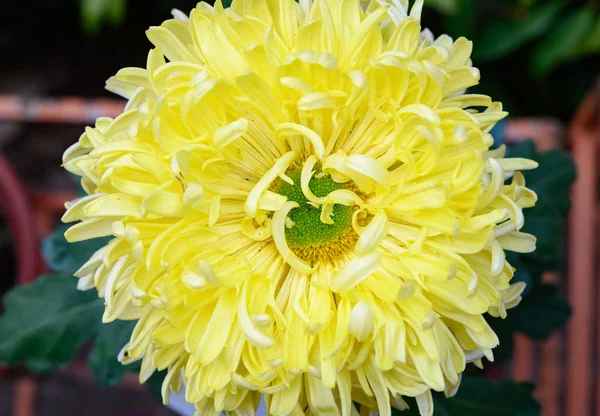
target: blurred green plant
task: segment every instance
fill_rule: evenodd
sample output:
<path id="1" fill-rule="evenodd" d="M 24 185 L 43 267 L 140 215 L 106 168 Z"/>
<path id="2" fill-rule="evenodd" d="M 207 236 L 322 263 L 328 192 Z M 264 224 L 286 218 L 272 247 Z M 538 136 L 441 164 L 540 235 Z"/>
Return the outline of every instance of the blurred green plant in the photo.
<path id="1" fill-rule="evenodd" d="M 424 18 L 425 22 L 434 22 L 432 29 L 435 33 L 447 33 L 454 37 L 464 36 L 474 41 L 473 61 L 484 75 L 479 86 L 476 90 L 503 102 L 507 110 L 513 115 L 527 116 L 536 115 L 550 116 L 568 120 L 577 104 L 596 81 L 600 59 L 600 3 L 596 1 L 538 0 L 430 0 L 424 3 L 430 6 L 431 15 Z"/>
<path id="2" fill-rule="evenodd" d="M 545 3 L 536 4 L 517 22 L 504 18 L 499 18 L 491 21 L 489 25 L 483 31 L 480 39 L 474 52 L 474 59 L 481 61 L 490 61 L 500 59 L 509 54 L 514 52 L 528 42 L 540 37 L 547 32 L 560 11 L 564 7 L 562 1 L 558 0 Z"/>
<path id="3" fill-rule="evenodd" d="M 476 64 L 496 61 L 508 58 L 522 49 L 531 50 L 530 62 L 531 76 L 546 76 L 559 66 L 572 60 L 600 53 L 600 17 L 597 7 L 597 2 L 591 2 L 583 5 L 565 0 L 526 0 L 514 1 L 487 0 L 476 2 L 472 0 L 436 0 L 424 3 L 443 15 L 444 26 L 450 34 L 456 35 L 463 34 L 476 42 L 473 58 Z M 455 15 L 460 15 L 459 20 L 467 26 L 452 24 Z"/>
<path id="4" fill-rule="evenodd" d="M 428 0 L 425 4 L 426 6 L 431 8 L 437 11 L 442 14 L 451 16 L 455 15 L 460 11 L 461 7 L 461 0 Z"/>
<path id="5" fill-rule="evenodd" d="M 25 364 L 35 373 L 51 371 L 70 362 L 85 343 L 98 334 L 102 325 L 100 318 L 103 312 L 103 303 L 95 294 L 78 291 L 72 276 L 66 275 L 50 275 L 39 278 L 32 284 L 14 288 L 4 298 L 5 313 L 0 317 L 0 361 L 9 365 Z"/>
<path id="6" fill-rule="evenodd" d="M 478 376 L 463 376 L 460 388 L 455 397 L 449 399 L 438 393 L 434 394 L 434 415 L 439 416 L 538 416 L 540 412 L 540 406 L 535 400 L 532 395 L 534 387 L 532 383 L 515 383 L 508 380 L 494 381 Z M 419 416 L 418 408 L 413 400 L 408 400 L 410 408 L 404 411 L 393 411 L 394 416 Z"/>
<path id="7" fill-rule="evenodd" d="M 89 33 L 96 33 L 100 29 L 102 25 L 107 23 L 115 25 L 120 24 L 124 21 L 127 4 L 127 0 L 81 0 L 80 9 L 82 24 L 85 30 Z"/>

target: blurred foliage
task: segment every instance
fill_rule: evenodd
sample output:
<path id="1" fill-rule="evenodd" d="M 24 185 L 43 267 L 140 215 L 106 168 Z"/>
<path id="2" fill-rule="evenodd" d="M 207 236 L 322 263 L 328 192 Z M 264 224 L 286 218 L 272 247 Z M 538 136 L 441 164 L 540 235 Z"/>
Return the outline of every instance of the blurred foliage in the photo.
<path id="1" fill-rule="evenodd" d="M 434 415 L 445 416 L 538 416 L 541 408 L 532 395 L 534 386 L 529 383 L 515 383 L 507 380 L 497 381 L 492 381 L 483 377 L 463 376 L 460 388 L 455 397 L 447 398 L 442 394 L 434 393 Z M 419 416 L 419 412 L 414 400 L 410 398 L 407 402 L 411 408 L 405 411 L 393 411 L 394 416 Z"/>
<path id="2" fill-rule="evenodd" d="M 41 249 L 42 255 L 48 267 L 56 273 L 64 275 L 73 275 L 90 257 L 97 249 L 108 243 L 109 238 L 103 238 L 78 242 L 72 244 L 68 243 L 64 237 L 64 232 L 70 227 L 67 225 L 62 225 L 57 228 L 53 234 L 52 234 L 42 242 Z"/>
<path id="3" fill-rule="evenodd" d="M 481 62 L 497 60 L 516 51 L 526 43 L 541 36 L 548 31 L 563 6 L 562 1 L 558 0 L 536 5 L 524 16 L 519 24 L 515 26 L 515 22 L 508 19 L 500 19 L 492 20 L 489 25 L 482 32 L 481 37 L 474 52 L 474 59 Z"/>
<path id="4" fill-rule="evenodd" d="M 36 373 L 50 371 L 71 361 L 84 343 L 96 335 L 102 326 L 101 318 L 103 311 L 103 303 L 94 292 L 80 292 L 77 288 L 72 276 L 49 275 L 39 278 L 30 285 L 14 287 L 4 298 L 5 313 L 0 316 L 0 361 L 11 365 L 26 364 Z"/>
<path id="5" fill-rule="evenodd" d="M 538 284 L 525 299 L 522 304 L 511 313 L 509 319 L 514 326 L 515 330 L 524 334 L 535 340 L 545 340 L 557 329 L 562 328 L 570 316 L 571 310 L 567 301 L 564 297 L 560 295 L 557 287 L 549 284 Z"/>
<path id="6" fill-rule="evenodd" d="M 423 20 L 436 33 L 444 32 L 454 37 L 464 36 L 474 41 L 473 62 L 482 72 L 481 84 L 474 91 L 490 95 L 496 100 L 504 103 L 506 109 L 513 115 L 526 116 L 539 115 L 556 117 L 565 121 L 569 120 L 576 106 L 598 77 L 600 64 L 600 2 L 594 1 L 542 0 L 437 0 L 429 4 L 435 11 L 425 15 Z M 443 3 L 445 7 L 439 7 L 437 3 Z"/>
<path id="7" fill-rule="evenodd" d="M 117 385 L 127 370 L 135 371 L 139 370 L 139 365 L 132 364 L 128 366 L 123 366 L 116 359 L 124 345 L 128 343 L 135 325 L 136 321 L 116 321 L 107 325 L 103 325 L 95 337 L 93 347 L 87 358 L 89 366 L 99 385 L 108 386 Z"/>
<path id="8" fill-rule="evenodd" d="M 123 22 L 126 10 L 127 0 L 81 0 L 81 15 L 82 23 L 86 31 L 93 33 L 97 32 L 103 23 L 119 24 Z"/>
<path id="9" fill-rule="evenodd" d="M 460 11 L 461 7 L 461 0 L 429 0 L 425 3 L 427 7 L 429 7 L 437 11 L 442 14 L 451 16 L 455 15 Z"/>

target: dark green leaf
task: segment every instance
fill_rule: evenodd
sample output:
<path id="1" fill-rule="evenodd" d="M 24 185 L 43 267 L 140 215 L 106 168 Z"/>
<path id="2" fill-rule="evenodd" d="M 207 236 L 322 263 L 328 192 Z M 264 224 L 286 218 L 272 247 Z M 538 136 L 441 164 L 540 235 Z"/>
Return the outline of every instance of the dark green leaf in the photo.
<path id="1" fill-rule="evenodd" d="M 462 382 L 457 396 L 451 399 L 436 401 L 436 407 L 442 407 L 435 413 L 440 415 L 481 416 L 536 416 L 540 414 L 540 407 L 532 396 L 534 385 L 527 383 L 515 383 L 511 381 L 504 381 L 496 382 L 480 377 L 465 377 Z"/>
<path id="2" fill-rule="evenodd" d="M 444 20 L 444 32 L 456 38 L 460 36 L 464 36 L 471 39 L 476 25 L 475 0 L 458 0 L 459 4 L 459 13 L 451 17 Z"/>
<path id="3" fill-rule="evenodd" d="M 587 34 L 585 39 L 582 44 L 581 49 L 583 53 L 600 53 L 600 16 L 599 16 L 593 26 L 589 33 Z"/>
<path id="4" fill-rule="evenodd" d="M 428 0 L 425 4 L 425 6 L 429 7 L 437 11 L 442 14 L 447 15 L 456 15 L 460 10 L 461 5 L 459 0 Z"/>
<path id="5" fill-rule="evenodd" d="M 81 0 L 81 14 L 83 25 L 86 31 L 90 33 L 94 33 L 97 32 L 101 24 L 103 17 L 104 0 Z"/>
<path id="6" fill-rule="evenodd" d="M 537 156 L 537 152 L 536 152 L 534 143 L 530 139 L 519 143 L 511 147 L 507 148 L 507 157 L 517 157 L 526 158 L 530 159 L 535 160 Z"/>
<path id="7" fill-rule="evenodd" d="M 528 268 L 536 285 L 540 282 L 544 272 L 549 271 L 558 271 L 562 263 L 562 254 L 560 248 L 556 247 L 555 255 L 541 258 L 527 254 L 521 256 L 526 268 Z M 528 293 L 527 289 L 524 294 L 525 295 L 529 294 Z M 562 238 L 560 242 L 564 242 Z"/>
<path id="8" fill-rule="evenodd" d="M 564 4 L 562 0 L 556 0 L 550 2 L 540 3 L 532 7 L 524 18 L 518 21 L 512 21 L 505 19 L 500 19 L 494 20 L 487 25 L 485 29 L 481 40 L 474 51 L 474 59 L 481 61 L 489 61 L 503 57 L 516 50 L 527 42 L 540 36 L 548 31 Z"/>
<path id="9" fill-rule="evenodd" d="M 525 211 L 525 224 L 521 231 L 534 235 L 537 238 L 536 251 L 532 253 L 527 254 L 527 257 L 537 259 L 543 262 L 551 261 L 557 254 L 557 247 L 564 230 L 564 216 L 560 213 L 552 202 L 545 198 L 540 198 L 535 207 Z"/>
<path id="10" fill-rule="evenodd" d="M 5 313 L 0 316 L 0 361 L 13 365 L 30 362 L 33 368 L 48 370 L 69 362 L 84 343 L 96 335 L 100 329 L 103 304 L 94 292 L 81 292 L 76 289 L 76 279 L 72 277 L 58 276 L 46 276 L 38 279 L 29 285 L 15 287 L 4 297 Z"/>
<path id="11" fill-rule="evenodd" d="M 81 16 L 85 30 L 90 33 L 94 33 L 98 31 L 102 24 L 106 22 L 116 23 L 121 22 L 124 16 L 126 3 L 125 0 L 81 0 Z"/>
<path id="12" fill-rule="evenodd" d="M 532 189 L 548 198 L 557 207 L 561 214 L 567 214 L 571 207 L 570 192 L 570 188 L 577 176 L 576 167 L 573 158 L 569 153 L 558 150 L 553 150 L 540 155 L 538 161 L 542 169 L 528 173 L 525 177 L 531 184 Z"/>
<path id="13" fill-rule="evenodd" d="M 499 339 L 499 345 L 493 350 L 494 358 L 494 364 L 503 363 L 508 361 L 513 357 L 514 337 L 514 323 L 508 319 L 494 318 L 490 316 L 485 316 L 486 319 L 498 337 Z"/>
<path id="14" fill-rule="evenodd" d="M 76 184 L 76 196 L 79 197 L 87 196 L 88 195 L 83 188 L 82 183 L 82 178 L 74 174 L 70 173 L 68 175 L 71 180 Z"/>
<path id="15" fill-rule="evenodd" d="M 102 325 L 99 333 L 95 340 L 94 346 L 88 357 L 88 363 L 98 383 L 105 386 L 115 385 L 119 383 L 124 374 L 128 369 L 118 361 L 118 355 L 122 348 L 129 340 L 132 332 L 135 325 L 135 321 L 116 321 L 111 323 Z"/>
<path id="16" fill-rule="evenodd" d="M 554 150 L 539 154 L 533 152 L 524 145 L 510 149 L 510 157 L 526 157 L 535 160 L 539 163 L 539 168 L 531 171 L 524 172 L 527 186 L 536 192 L 540 200 L 544 200 L 556 207 L 561 214 L 567 214 L 570 208 L 570 188 L 576 178 L 576 168 L 572 157 L 569 153 L 559 150 Z"/>
<path id="17" fill-rule="evenodd" d="M 70 227 L 65 225 L 59 227 L 48 237 L 43 241 L 41 249 L 44 259 L 51 270 L 57 273 L 68 275 L 73 275 L 92 255 L 96 251 L 108 243 L 109 238 L 100 238 L 74 243 L 68 243 L 64 237 L 64 232 Z"/>
<path id="18" fill-rule="evenodd" d="M 538 169 L 524 172 L 527 186 L 536 192 L 538 196 L 538 201 L 535 207 L 525 210 L 525 224 L 523 231 L 535 235 L 537 239 L 537 251 L 522 257 L 535 260 L 538 266 L 547 266 L 546 270 L 551 269 L 556 266 L 557 248 L 564 229 L 564 219 L 570 207 L 570 188 L 576 177 L 576 169 L 572 156 L 563 151 L 555 150 L 540 154 L 536 152 L 531 142 L 525 142 L 509 149 L 508 157 L 522 157 L 534 160 L 539 163 Z"/>
<path id="19" fill-rule="evenodd" d="M 437 393 L 434 398 L 434 416 L 538 416 L 540 412 L 540 407 L 533 397 L 533 385 L 529 383 L 517 383 L 510 381 L 492 381 L 485 378 L 464 376 L 458 394 L 453 398 L 447 399 Z M 394 411 L 395 416 L 420 415 L 413 400 L 410 400 L 411 409 L 402 412 Z"/>
<path id="20" fill-rule="evenodd" d="M 524 297 L 528 296 L 535 286 L 541 281 L 542 275 L 545 270 L 539 262 L 534 262 L 529 258 L 519 253 L 507 252 L 506 257 L 507 261 L 516 269 L 512 282 L 523 282 L 527 285 L 525 290 L 522 295 Z"/>
<path id="21" fill-rule="evenodd" d="M 509 319 L 514 322 L 517 330 L 534 339 L 539 340 L 547 339 L 551 335 L 553 331 L 562 328 L 570 316 L 571 310 L 566 299 L 558 293 L 558 288 L 552 285 L 543 284 L 536 287 L 532 294 L 524 299 L 520 305 L 509 314 Z"/>
<path id="22" fill-rule="evenodd" d="M 162 401 L 161 390 L 162 385 L 163 381 L 167 374 L 166 370 L 162 371 L 156 371 L 144 385 L 146 389 L 151 395 L 151 396 L 160 401 Z"/>
<path id="23" fill-rule="evenodd" d="M 31 359 L 26 362 L 26 366 L 28 370 L 32 373 L 36 375 L 42 375 L 54 371 L 57 367 L 57 365 L 51 361 L 46 360 L 42 359 Z"/>
<path id="24" fill-rule="evenodd" d="M 551 72 L 555 67 L 571 55 L 584 40 L 591 28 L 596 17 L 595 10 L 588 8 L 580 8 L 570 13 L 562 19 L 558 23 L 544 40 L 537 48 L 533 55 L 531 64 L 533 74 L 537 76 L 544 76 Z"/>
<path id="25" fill-rule="evenodd" d="M 506 254 L 510 264 L 517 269 L 514 278 L 514 282 L 523 281 L 528 285 L 522 295 L 524 297 L 529 296 L 534 289 L 541 282 L 544 271 L 555 270 L 560 264 L 558 260 L 559 256 L 553 256 L 553 258 L 547 262 L 532 257 L 528 254 L 510 253 L 510 252 Z M 510 259 L 514 256 L 517 260 Z"/>
<path id="26" fill-rule="evenodd" d="M 122 22 L 125 16 L 127 0 L 112 0 L 107 10 L 107 20 L 114 24 L 117 24 Z"/>

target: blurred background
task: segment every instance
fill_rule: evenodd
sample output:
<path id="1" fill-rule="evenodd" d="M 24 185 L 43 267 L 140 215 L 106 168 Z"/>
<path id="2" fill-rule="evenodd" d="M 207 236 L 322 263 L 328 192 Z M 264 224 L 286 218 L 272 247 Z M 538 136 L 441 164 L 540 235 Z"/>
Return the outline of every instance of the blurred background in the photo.
<path id="1" fill-rule="evenodd" d="M 506 321 L 492 323 L 502 339 L 495 364 L 486 366 L 486 376 L 536 383 L 535 394 L 545 416 L 600 415 L 600 374 L 597 367 L 600 348 L 600 314 L 596 256 L 598 245 L 596 232 L 600 218 L 597 181 L 600 132 L 600 2 L 556 0 L 427 0 L 423 23 L 435 33 L 466 37 L 474 41 L 474 63 L 482 72 L 482 83 L 475 90 L 503 102 L 511 116 L 494 130 L 498 144 L 505 143 L 512 154 L 540 160 L 541 168 L 526 178 L 540 196 L 540 205 L 526 215 L 529 230 L 539 238 L 538 254 L 517 256 L 510 262 L 521 269 L 517 278 L 530 283 L 523 305 Z M 143 31 L 167 19 L 174 7 L 187 13 L 196 3 L 189 0 L 31 0 L 27 2 L 3 1 L 0 28 L 0 281 L 0 295 L 49 271 L 70 274 L 95 247 L 78 246 L 76 254 L 67 251 L 58 226 L 64 203 L 80 192 L 77 183 L 60 167 L 62 153 L 97 116 L 117 116 L 125 103 L 103 90 L 105 80 L 123 66 L 144 66 L 150 45 Z M 107 367 L 106 360 L 114 357 L 100 349 L 102 335 L 95 335 L 96 343 L 74 341 L 73 350 L 44 362 L 13 354 L 15 340 L 0 339 L 0 358 L 6 362 L 0 373 L 0 415 L 170 415 L 151 392 L 139 386 L 134 375 Z M 110 340 L 121 337 L 116 329 L 105 336 Z M 32 324 L 27 317 L 20 317 L 23 327 Z M 574 188 L 575 168 L 576 163 L 579 177 Z"/>

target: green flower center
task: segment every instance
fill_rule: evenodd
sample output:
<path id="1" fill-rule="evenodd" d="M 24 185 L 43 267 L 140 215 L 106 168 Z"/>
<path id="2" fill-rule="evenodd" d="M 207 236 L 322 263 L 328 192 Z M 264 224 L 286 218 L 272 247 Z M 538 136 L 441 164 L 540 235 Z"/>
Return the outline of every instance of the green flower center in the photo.
<path id="1" fill-rule="evenodd" d="M 332 219 L 334 224 L 326 224 L 321 221 L 321 208 L 317 208 L 311 204 L 302 191 L 300 182 L 302 167 L 293 167 L 285 174 L 293 180 L 294 186 L 280 179 L 273 184 L 272 191 L 287 197 L 291 201 L 297 202 L 300 207 L 291 210 L 287 217 L 295 224 L 290 228 L 286 228 L 285 234 L 289 247 L 297 256 L 306 261 L 313 262 L 320 260 L 332 259 L 342 255 L 353 248 L 358 238 L 352 227 L 352 217 L 356 207 L 336 204 L 333 209 Z M 336 190 L 349 188 L 347 184 L 335 182 L 332 178 L 317 171 L 309 183 L 309 187 L 317 197 L 323 197 Z"/>

